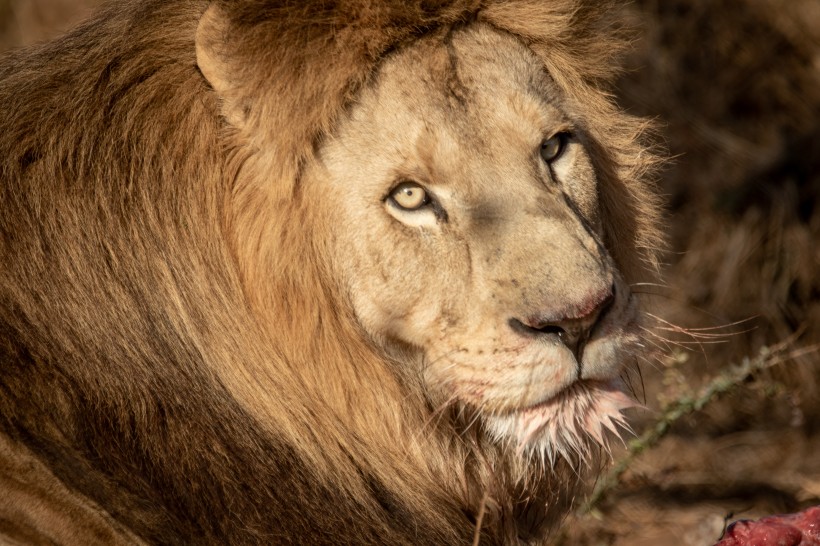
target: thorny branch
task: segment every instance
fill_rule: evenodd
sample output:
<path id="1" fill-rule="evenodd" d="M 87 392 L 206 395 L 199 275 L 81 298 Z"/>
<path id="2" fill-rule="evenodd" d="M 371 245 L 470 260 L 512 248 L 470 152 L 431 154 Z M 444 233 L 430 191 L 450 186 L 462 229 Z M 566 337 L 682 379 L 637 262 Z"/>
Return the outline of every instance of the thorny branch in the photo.
<path id="1" fill-rule="evenodd" d="M 622 476 L 640 454 L 657 444 L 667 433 L 673 424 L 685 416 L 700 410 L 723 394 L 728 392 L 754 374 L 779 364 L 820 350 L 820 344 L 789 350 L 794 340 L 794 336 L 772 347 L 763 347 L 755 358 L 745 357 L 740 364 L 729 367 L 704 387 L 697 396 L 684 396 L 667 404 L 658 418 L 643 434 L 628 443 L 628 451 L 596 485 L 590 497 L 580 510 L 581 515 L 592 512 L 596 507 L 620 482 Z"/>

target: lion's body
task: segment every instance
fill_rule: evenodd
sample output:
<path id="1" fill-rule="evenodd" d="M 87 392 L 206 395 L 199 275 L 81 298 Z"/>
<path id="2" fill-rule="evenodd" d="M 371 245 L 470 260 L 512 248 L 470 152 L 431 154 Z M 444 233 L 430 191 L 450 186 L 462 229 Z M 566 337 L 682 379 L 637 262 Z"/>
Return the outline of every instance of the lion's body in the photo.
<path id="1" fill-rule="evenodd" d="M 536 396 L 516 377 L 505 383 L 505 366 L 477 356 L 493 346 L 471 343 L 485 325 L 468 324 L 478 302 L 467 291 L 498 280 L 498 299 L 521 313 L 541 312 L 546 300 L 570 318 L 610 297 L 619 317 L 606 330 L 617 331 L 594 348 L 589 340 L 581 395 L 597 400 L 597 384 L 618 376 L 624 353 L 635 349 L 626 329 L 631 301 L 623 300 L 657 240 L 657 204 L 643 176 L 653 160 L 639 142 L 640 122 L 618 113 L 599 88 L 611 76 L 610 54 L 619 44 L 604 29 L 612 27 L 597 8 L 562 2 L 488 2 L 480 11 L 474 1 L 423 10 L 423 2 L 122 2 L 59 41 L 12 54 L 0 63 L 0 539 L 13 543 L 470 544 L 480 512 L 483 545 L 539 537 L 557 519 L 573 490 L 574 472 L 561 457 L 553 465 L 529 464 L 513 444 L 545 430 L 505 421 L 509 415 L 569 389 L 573 380 L 562 379 Z M 503 167 L 516 129 L 541 116 L 525 114 L 541 103 L 524 100 L 515 120 L 493 108 L 493 92 L 518 97 L 520 75 L 583 135 L 566 152 L 565 163 L 539 177 L 575 172 L 571 190 L 544 194 L 526 171 Z M 452 178 L 448 191 L 432 182 L 446 208 L 453 194 L 470 197 L 445 215 L 411 216 L 383 200 L 388 187 L 369 188 L 395 152 L 429 170 L 425 178 Z M 520 178 L 503 193 L 523 196 L 480 209 L 499 177 Z M 459 240 L 477 238 L 468 253 L 480 253 L 486 265 L 463 270 Z M 500 413 L 494 423 L 472 426 L 470 408 Z M 396 297 L 395 285 L 426 292 L 433 301 Z M 494 325 L 489 336 L 503 346 L 516 332 Z M 438 145 L 424 144 L 413 118 L 430 127 Z M 445 102 L 441 123 L 430 117 L 443 83 Z M 533 249 L 552 233 L 575 242 Z M 559 363 L 575 361 L 565 349 L 550 349 Z M 475 366 L 449 353 L 475 350 Z M 536 241 L 519 241 L 532 220 Z M 405 95 L 411 73 L 423 86 Z M 432 175 L 432 168 L 453 165 L 450 175 Z M 570 459 L 566 446 L 544 443 Z M 501 141 L 493 128 L 509 124 Z"/>

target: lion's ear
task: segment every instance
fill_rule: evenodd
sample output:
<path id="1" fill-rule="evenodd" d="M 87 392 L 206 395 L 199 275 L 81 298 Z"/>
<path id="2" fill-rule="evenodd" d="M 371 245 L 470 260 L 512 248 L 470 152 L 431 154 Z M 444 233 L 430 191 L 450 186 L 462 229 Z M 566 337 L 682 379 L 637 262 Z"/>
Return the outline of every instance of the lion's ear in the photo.
<path id="1" fill-rule="evenodd" d="M 240 128 L 245 125 L 248 115 L 248 107 L 243 102 L 243 98 L 236 77 L 236 70 L 231 70 L 231 54 L 225 46 L 229 28 L 229 22 L 223 11 L 215 4 L 211 4 L 200 19 L 197 30 L 195 42 L 197 64 L 202 74 L 222 100 L 223 114 L 230 124 Z"/>

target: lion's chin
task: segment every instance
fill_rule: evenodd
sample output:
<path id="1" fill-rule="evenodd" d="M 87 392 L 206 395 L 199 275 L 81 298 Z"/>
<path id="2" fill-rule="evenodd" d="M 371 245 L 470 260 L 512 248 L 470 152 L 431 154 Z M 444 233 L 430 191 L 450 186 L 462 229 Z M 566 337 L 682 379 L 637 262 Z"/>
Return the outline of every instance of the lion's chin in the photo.
<path id="1" fill-rule="evenodd" d="M 623 431 L 630 431 L 622 411 L 629 408 L 642 406 L 623 391 L 623 385 L 619 380 L 599 381 L 582 380 L 574 383 L 544 402 L 508 414 L 492 416 L 489 420 L 490 429 L 500 442 L 515 438 L 518 453 L 533 455 L 552 465 L 561 457 L 573 465 L 587 461 L 590 455 L 590 440 L 608 449 L 610 436 L 605 431 L 609 431 L 616 437 L 620 437 Z"/>

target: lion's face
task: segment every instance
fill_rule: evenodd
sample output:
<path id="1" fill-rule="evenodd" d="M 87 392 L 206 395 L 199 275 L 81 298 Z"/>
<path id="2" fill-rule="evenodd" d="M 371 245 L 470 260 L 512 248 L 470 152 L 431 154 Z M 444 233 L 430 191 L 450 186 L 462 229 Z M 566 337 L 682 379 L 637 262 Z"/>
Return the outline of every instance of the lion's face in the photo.
<path id="1" fill-rule="evenodd" d="M 398 346 L 419 356 L 406 364 L 421 376 L 434 405 L 454 403 L 479 411 L 486 428 L 500 440 L 511 440 L 521 447 L 540 447 L 550 456 L 580 449 L 586 432 L 600 440 L 602 424 L 611 428 L 628 402 L 617 386 L 617 377 L 637 342 L 635 302 L 603 243 L 596 175 L 580 116 L 566 108 L 560 92 L 535 56 L 515 39 L 480 25 L 441 38 L 424 40 L 392 56 L 383 65 L 375 83 L 363 91 L 351 114 L 319 151 L 317 190 L 334 227 L 332 260 L 364 331 L 389 352 Z"/>

